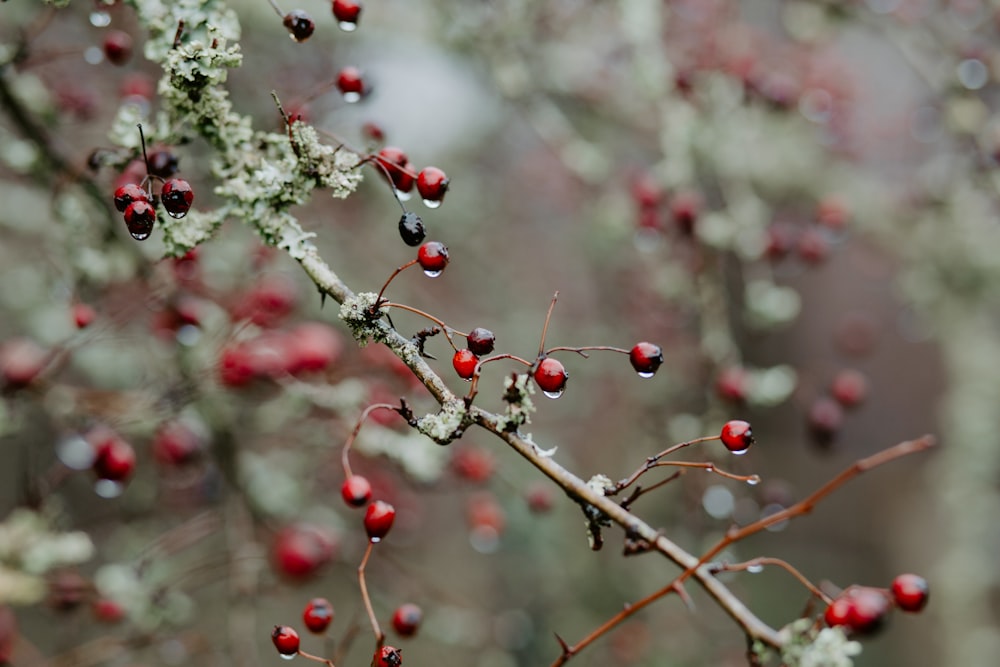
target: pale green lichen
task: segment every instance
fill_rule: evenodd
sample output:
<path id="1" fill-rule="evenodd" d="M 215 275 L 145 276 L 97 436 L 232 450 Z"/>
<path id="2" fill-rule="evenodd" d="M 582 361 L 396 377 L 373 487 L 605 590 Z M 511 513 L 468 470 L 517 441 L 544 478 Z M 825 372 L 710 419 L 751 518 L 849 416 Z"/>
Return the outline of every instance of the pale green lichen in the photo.
<path id="1" fill-rule="evenodd" d="M 83 532 L 60 533 L 52 530 L 52 520 L 43 513 L 23 508 L 13 511 L 0 526 L 0 603 L 30 604 L 39 601 L 44 595 L 47 588 L 43 575 L 53 569 L 85 562 L 93 556 L 94 546 L 87 534 Z"/>
<path id="2" fill-rule="evenodd" d="M 366 425 L 355 441 L 353 449 L 372 457 L 384 456 L 396 461 L 409 476 L 420 482 L 431 483 L 439 480 L 449 458 L 447 452 L 442 448 L 431 445 L 426 439 L 410 430 L 402 433 L 375 425 Z"/>
<path id="3" fill-rule="evenodd" d="M 504 400 L 507 405 L 501 425 L 502 430 L 509 432 L 516 432 L 522 425 L 530 423 L 530 415 L 536 410 L 531 396 L 535 391 L 535 385 L 530 379 L 529 374 L 517 374 L 506 377 L 504 381 Z"/>
<path id="4" fill-rule="evenodd" d="M 467 409 L 462 401 L 456 399 L 444 403 L 438 413 L 425 415 L 418 420 L 416 427 L 418 431 L 441 445 L 446 445 L 460 437 L 471 422 Z"/>
<path id="5" fill-rule="evenodd" d="M 176 626 L 188 621 L 195 609 L 191 599 L 175 587 L 167 585 L 171 574 L 169 570 L 156 567 L 139 568 L 130 564 L 114 563 L 100 567 L 94 575 L 94 585 L 101 597 L 115 601 L 121 606 L 130 622 L 142 630 L 153 631 L 163 626 Z"/>
<path id="6" fill-rule="evenodd" d="M 371 340 L 378 340 L 385 336 L 376 324 L 385 310 L 375 308 L 379 295 L 373 292 L 362 292 L 347 298 L 343 303 L 339 311 L 339 317 L 349 326 L 356 341 L 363 346 Z"/>
<path id="7" fill-rule="evenodd" d="M 861 653 L 862 647 L 860 643 L 848 639 L 841 628 L 824 628 L 817 630 L 815 622 L 810 618 L 801 618 L 782 629 L 780 633 L 784 641 L 781 650 L 782 663 L 788 667 L 853 667 L 853 658 Z"/>

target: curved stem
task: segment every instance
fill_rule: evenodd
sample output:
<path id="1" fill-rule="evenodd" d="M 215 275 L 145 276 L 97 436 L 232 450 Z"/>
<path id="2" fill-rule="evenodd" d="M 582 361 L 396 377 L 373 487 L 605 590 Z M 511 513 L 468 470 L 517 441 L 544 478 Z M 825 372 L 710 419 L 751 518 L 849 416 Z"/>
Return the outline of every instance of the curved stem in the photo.
<path id="1" fill-rule="evenodd" d="M 471 402 L 478 393 L 478 382 L 481 372 L 482 366 L 486 363 L 492 362 L 504 359 L 511 359 L 523 364 L 530 368 L 533 364 L 522 358 L 512 354 L 505 353 L 496 355 L 480 360 L 475 367 L 471 381 L 470 390 L 466 397 L 467 401 Z"/>
<path id="2" fill-rule="evenodd" d="M 758 484 L 761 478 L 758 474 L 744 475 L 739 475 L 719 469 L 714 463 L 708 462 L 685 462 L 661 461 L 653 464 L 653 467 L 670 467 L 693 468 L 703 469 L 709 472 L 714 473 L 726 478 L 749 483 L 750 484 Z"/>
<path id="3" fill-rule="evenodd" d="M 360 587 L 363 600 L 376 640 L 376 650 L 382 647 L 385 640 L 385 636 L 380 627 L 377 619 L 374 613 L 367 587 L 365 577 L 365 569 L 373 549 L 375 542 L 369 541 L 362 560 L 358 568 L 358 574 Z"/>
<path id="4" fill-rule="evenodd" d="M 362 413 L 344 445 L 342 452 L 342 464 L 347 478 L 353 477 L 353 473 L 349 463 L 349 452 L 352 445 L 365 421 L 374 410 L 383 409 L 397 410 L 396 406 L 385 403 L 377 403 L 368 406 Z"/>
<path id="5" fill-rule="evenodd" d="M 575 352 L 586 358 L 590 358 L 586 351 L 611 351 L 621 353 L 628 355 L 631 351 L 612 346 L 581 346 L 577 347 L 567 346 L 557 346 L 544 351 L 545 356 L 554 352 L 561 351 L 566 351 Z"/>
<path id="6" fill-rule="evenodd" d="M 467 334 L 455 330 L 438 318 L 422 310 L 403 304 L 387 301 L 380 304 L 380 308 L 395 308 L 407 311 L 421 316 L 433 322 L 439 326 L 447 339 L 455 351 L 459 350 L 452 338 L 453 333 L 463 336 L 467 336 Z M 381 293 L 378 300 L 381 301 Z"/>
<path id="7" fill-rule="evenodd" d="M 540 358 L 544 356 L 544 345 L 551 316 L 559 294 L 557 290 L 553 296 L 548 309 L 544 323 L 539 346 L 538 353 L 538 357 Z"/>
<path id="8" fill-rule="evenodd" d="M 379 303 L 382 299 L 384 293 L 388 286 L 395 277 L 404 270 L 418 263 L 419 259 L 414 259 L 397 268 L 389 277 L 379 291 L 376 303 Z M 400 307 L 397 303 L 396 307 Z"/>
<path id="9" fill-rule="evenodd" d="M 303 658 L 313 661 L 318 662 L 325 664 L 329 667 L 336 667 L 333 661 L 328 659 L 317 656 L 306 652 L 300 649 L 297 654 Z"/>
<path id="10" fill-rule="evenodd" d="M 622 480 L 617 483 L 615 493 L 619 492 L 632 484 L 643 474 L 653 467 L 661 459 L 679 450 L 695 444 L 719 439 L 719 436 L 705 436 L 674 445 L 651 457 L 647 458 L 646 462 L 635 471 L 628 477 Z"/>
<path id="11" fill-rule="evenodd" d="M 277 4 L 275 0 L 267 0 L 279 17 L 284 18 L 285 14 L 280 8 L 278 4 Z"/>
<path id="12" fill-rule="evenodd" d="M 731 564 L 720 564 L 717 569 L 720 571 L 744 571 L 767 565 L 774 565 L 784 569 L 795 578 L 817 598 L 827 605 L 831 604 L 833 600 L 815 585 L 798 570 L 788 562 L 778 558 L 770 557 L 759 557 L 741 563 Z"/>

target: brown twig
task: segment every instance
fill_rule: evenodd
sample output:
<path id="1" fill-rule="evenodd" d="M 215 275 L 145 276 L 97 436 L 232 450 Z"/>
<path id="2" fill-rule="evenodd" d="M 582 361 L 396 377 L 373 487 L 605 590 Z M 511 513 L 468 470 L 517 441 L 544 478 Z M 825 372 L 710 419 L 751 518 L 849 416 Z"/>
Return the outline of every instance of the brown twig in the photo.
<path id="1" fill-rule="evenodd" d="M 364 605 L 371 624 L 376 641 L 376 650 L 380 649 L 383 645 L 385 640 L 385 636 L 374 613 L 367 587 L 365 577 L 365 569 L 373 549 L 375 542 L 369 541 L 363 557 L 358 569 L 358 573 L 360 588 Z"/>

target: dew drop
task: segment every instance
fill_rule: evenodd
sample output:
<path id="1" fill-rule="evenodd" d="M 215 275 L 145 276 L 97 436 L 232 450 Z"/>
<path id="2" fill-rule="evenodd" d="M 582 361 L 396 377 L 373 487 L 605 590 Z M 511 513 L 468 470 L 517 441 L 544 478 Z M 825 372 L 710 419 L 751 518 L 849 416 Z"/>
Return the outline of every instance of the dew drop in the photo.
<path id="1" fill-rule="evenodd" d="M 343 93 L 343 99 L 348 103 L 355 103 L 361 100 L 362 95 L 357 92 L 351 91 Z"/>
<path id="2" fill-rule="evenodd" d="M 104 61 L 104 54 L 101 48 L 94 46 L 90 46 L 84 52 L 84 59 L 88 64 L 95 65 L 99 64 Z"/>
<path id="3" fill-rule="evenodd" d="M 747 567 L 746 570 L 748 573 L 755 574 L 762 572 L 764 569 L 763 565 L 759 564 L 755 564 Z"/>
<path id="4" fill-rule="evenodd" d="M 410 200 L 413 196 L 412 192 L 404 192 L 397 189 L 395 191 L 396 195 L 400 201 L 404 201 L 405 202 Z"/>
<path id="5" fill-rule="evenodd" d="M 372 544 L 376 544 L 380 542 L 381 540 L 381 538 L 377 537 L 372 537 L 371 536 L 370 541 Z"/>
<path id="6" fill-rule="evenodd" d="M 341 30 L 345 32 L 352 32 L 357 30 L 358 25 L 356 22 L 342 21 L 337 24 Z"/>
<path id="7" fill-rule="evenodd" d="M 755 486 L 761 482 L 761 478 L 756 474 L 751 476 L 746 480 L 748 485 Z"/>
<path id="8" fill-rule="evenodd" d="M 294 659 L 297 655 L 298 654 L 279 654 L 281 658 L 286 660 L 290 660 Z"/>
<path id="9" fill-rule="evenodd" d="M 86 439 L 79 435 L 73 434 L 63 438 L 56 444 L 56 454 L 60 461 L 67 467 L 74 470 L 86 470 L 92 466 L 96 455 L 94 448 Z"/>
<path id="10" fill-rule="evenodd" d="M 423 203 L 427 208 L 431 209 L 435 209 L 440 207 L 442 203 L 442 200 L 434 200 L 422 199 Z"/>
<path id="11" fill-rule="evenodd" d="M 143 241 L 149 238 L 151 234 L 151 230 L 148 231 L 144 230 L 143 231 L 131 232 L 130 233 L 133 238 L 138 241 Z"/>
<path id="12" fill-rule="evenodd" d="M 94 488 L 95 493 L 100 497 L 108 499 L 115 498 L 121 495 L 124 490 L 124 484 L 112 480 L 100 479 L 95 483 Z"/>
<path id="13" fill-rule="evenodd" d="M 173 218 L 177 219 L 181 219 L 187 215 L 187 211 L 179 211 L 175 212 L 171 211 L 167 211 L 168 215 L 169 215 Z"/>
<path id="14" fill-rule="evenodd" d="M 444 272 L 440 270 L 424 270 L 425 275 L 431 278 L 435 278 L 439 276 Z"/>
<path id="15" fill-rule="evenodd" d="M 730 453 L 736 456 L 741 456 L 748 452 L 749 451 L 749 447 L 748 447 L 741 450 L 731 450 L 731 452 Z"/>
<path id="16" fill-rule="evenodd" d="M 652 378 L 655 374 L 655 372 L 639 372 L 637 373 L 640 378 L 646 378 L 644 379 Z"/>
<path id="17" fill-rule="evenodd" d="M 547 397 L 551 399 L 558 399 L 563 395 L 564 391 L 562 389 L 557 391 L 543 391 L 542 393 Z"/>
<path id="18" fill-rule="evenodd" d="M 94 11 L 89 15 L 89 20 L 92 26 L 100 28 L 107 27 L 111 22 L 111 17 L 109 13 L 101 11 Z"/>

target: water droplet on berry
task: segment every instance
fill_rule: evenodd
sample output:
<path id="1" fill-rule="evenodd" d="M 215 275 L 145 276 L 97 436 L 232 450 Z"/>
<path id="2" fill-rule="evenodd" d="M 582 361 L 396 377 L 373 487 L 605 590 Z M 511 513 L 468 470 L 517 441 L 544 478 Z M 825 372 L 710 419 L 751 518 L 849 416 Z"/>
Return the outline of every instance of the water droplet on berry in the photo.
<path id="1" fill-rule="evenodd" d="M 94 490 L 97 495 L 103 498 L 108 499 L 116 498 L 124 492 L 125 485 L 116 481 L 105 479 L 99 479 L 94 485 Z"/>
<path id="2" fill-rule="evenodd" d="M 338 22 L 338 27 L 343 31 L 348 32 L 352 32 L 358 29 L 358 25 L 356 22 L 344 21 Z"/>
<path id="3" fill-rule="evenodd" d="M 89 17 L 89 20 L 92 26 L 100 28 L 107 27 L 111 22 L 111 17 L 109 13 L 102 11 L 92 11 Z"/>
<path id="4" fill-rule="evenodd" d="M 647 378 L 645 379 L 652 378 L 655 374 L 655 372 L 639 372 L 637 373 L 640 378 Z"/>
<path id="5" fill-rule="evenodd" d="M 295 658 L 298 654 L 283 654 L 279 653 L 279 656 L 283 659 L 287 660 L 291 660 Z"/>
<path id="6" fill-rule="evenodd" d="M 764 569 L 763 565 L 759 564 L 755 564 L 750 566 L 746 568 L 747 573 L 756 574 L 762 572 Z"/>
<path id="7" fill-rule="evenodd" d="M 362 96 L 361 93 L 353 91 L 343 92 L 342 96 L 345 102 L 350 103 L 355 103 L 361 100 Z"/>
<path id="8" fill-rule="evenodd" d="M 149 238 L 151 234 L 151 228 L 149 231 L 145 230 L 133 232 L 130 231 L 131 236 L 138 241 L 143 241 Z"/>
<path id="9" fill-rule="evenodd" d="M 409 201 L 413 195 L 412 191 L 408 192 L 404 192 L 398 189 L 395 189 L 395 193 L 400 201 Z"/>
<path id="10" fill-rule="evenodd" d="M 435 209 L 441 206 L 442 202 L 441 200 L 434 200 L 422 199 L 423 203 L 426 207 L 431 209 Z"/>
<path id="11" fill-rule="evenodd" d="M 380 542 L 381 540 L 381 538 L 377 537 L 372 537 L 371 536 L 370 541 L 372 544 L 376 544 Z"/>
<path id="12" fill-rule="evenodd" d="M 565 390 L 559 390 L 557 391 L 543 391 L 542 393 L 547 397 L 551 399 L 556 399 L 560 398 L 563 394 Z"/>
<path id="13" fill-rule="evenodd" d="M 441 270 L 424 270 L 424 274 L 429 277 L 431 278 L 435 278 L 441 275 L 444 272 Z"/>
<path id="14" fill-rule="evenodd" d="M 750 447 L 746 447 L 746 448 L 739 450 L 730 450 L 730 453 L 736 456 L 741 456 L 748 452 Z"/>
<path id="15" fill-rule="evenodd" d="M 756 474 L 751 476 L 746 480 L 748 485 L 755 486 L 761 482 L 761 478 Z"/>
<path id="16" fill-rule="evenodd" d="M 168 215 L 169 215 L 173 218 L 177 219 L 181 219 L 187 215 L 187 211 L 173 211 L 167 210 Z"/>

